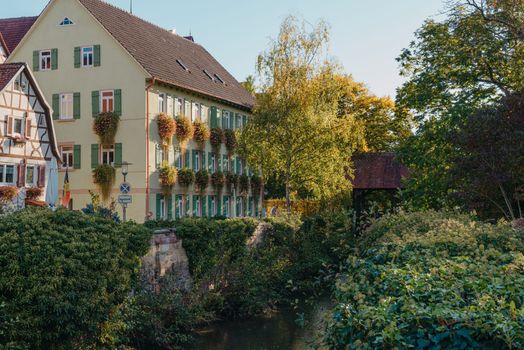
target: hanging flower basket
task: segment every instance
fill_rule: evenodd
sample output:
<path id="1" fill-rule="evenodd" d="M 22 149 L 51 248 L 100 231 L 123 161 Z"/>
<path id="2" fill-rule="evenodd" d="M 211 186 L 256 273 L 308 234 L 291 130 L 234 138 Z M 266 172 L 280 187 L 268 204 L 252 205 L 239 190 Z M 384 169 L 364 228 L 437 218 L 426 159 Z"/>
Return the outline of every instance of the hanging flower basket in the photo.
<path id="1" fill-rule="evenodd" d="M 220 148 L 224 140 L 224 133 L 222 129 L 218 128 L 212 128 L 210 134 L 210 143 L 214 153 L 219 155 L 220 151 Z"/>
<path id="2" fill-rule="evenodd" d="M 111 145 L 115 143 L 115 137 L 117 133 L 120 119 L 120 116 L 114 113 L 100 113 L 95 119 L 93 123 L 93 129 L 94 133 L 98 136 L 101 144 L 104 145 Z"/>
<path id="3" fill-rule="evenodd" d="M 231 172 L 228 172 L 226 175 L 226 179 L 227 183 L 232 189 L 236 189 L 238 185 L 239 180 L 239 176 Z"/>
<path id="4" fill-rule="evenodd" d="M 246 195 L 249 191 L 249 176 L 248 176 L 244 174 L 240 176 L 238 181 L 240 194 L 241 193 Z"/>
<path id="5" fill-rule="evenodd" d="M 208 186 L 209 182 L 209 175 L 208 171 L 203 169 L 203 170 L 198 171 L 195 175 L 195 184 L 200 192 L 204 192 Z"/>
<path id="6" fill-rule="evenodd" d="M 195 175 L 193 170 L 189 168 L 183 168 L 178 171 L 178 181 L 179 185 L 183 187 L 187 187 L 194 183 L 195 179 Z"/>
<path id="7" fill-rule="evenodd" d="M 182 150 L 185 150 L 188 140 L 193 137 L 193 126 L 190 119 L 184 116 L 179 116 L 181 117 L 176 118 L 176 136 Z"/>
<path id="8" fill-rule="evenodd" d="M 18 188 L 13 186 L 0 186 L 0 202 L 9 202 L 13 200 L 18 194 Z"/>
<path id="9" fill-rule="evenodd" d="M 116 176 L 114 167 L 104 164 L 102 165 L 98 165 L 93 171 L 93 180 L 95 184 L 99 187 L 101 193 L 101 197 L 103 201 L 105 201 L 110 198 L 111 191 L 114 184 Z"/>
<path id="10" fill-rule="evenodd" d="M 170 194 L 174 185 L 176 184 L 177 178 L 178 173 L 176 168 L 165 163 L 159 170 L 159 178 L 160 184 L 162 188 L 162 193 L 166 196 Z"/>
<path id="11" fill-rule="evenodd" d="M 174 119 L 164 113 L 160 113 L 157 119 L 158 133 L 160 138 L 165 146 L 171 145 L 173 137 L 176 131 L 176 127 L 177 125 Z"/>
<path id="12" fill-rule="evenodd" d="M 260 195 L 260 193 L 262 185 L 262 180 L 259 176 L 255 175 L 252 175 L 250 181 L 252 194 L 255 199 L 259 199 L 258 198 Z"/>
<path id="13" fill-rule="evenodd" d="M 225 145 L 229 155 L 230 155 L 234 154 L 237 146 L 237 140 L 235 131 L 231 129 L 226 129 L 224 132 L 224 137 Z"/>
<path id="14" fill-rule="evenodd" d="M 211 182 L 213 186 L 217 191 L 221 191 L 225 183 L 225 176 L 221 171 L 217 171 L 211 175 Z"/>
<path id="15" fill-rule="evenodd" d="M 42 196 L 43 191 L 41 188 L 35 187 L 33 187 L 26 190 L 26 199 L 31 200 L 36 200 Z"/>
<path id="16" fill-rule="evenodd" d="M 204 149 L 206 141 L 210 139 L 210 132 L 208 128 L 204 123 L 197 121 L 196 120 L 193 124 L 193 138 L 195 142 L 196 142 L 201 149 Z"/>

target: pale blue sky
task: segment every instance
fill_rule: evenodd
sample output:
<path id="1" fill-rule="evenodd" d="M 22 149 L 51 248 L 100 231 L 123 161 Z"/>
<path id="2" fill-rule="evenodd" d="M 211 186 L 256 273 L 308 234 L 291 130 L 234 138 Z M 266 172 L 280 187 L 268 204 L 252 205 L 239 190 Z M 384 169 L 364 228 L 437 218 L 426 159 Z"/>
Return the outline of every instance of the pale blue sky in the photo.
<path id="1" fill-rule="evenodd" d="M 191 31 L 196 41 L 206 47 L 238 80 L 242 81 L 248 75 L 254 73 L 254 67 L 257 55 L 267 47 L 269 37 L 273 37 L 277 34 L 281 21 L 289 14 L 299 15 L 314 24 L 321 17 L 331 25 L 331 53 L 343 65 L 346 72 L 352 74 L 356 80 L 364 82 L 375 94 L 395 96 L 395 89 L 402 83 L 398 73 L 398 65 L 395 60 L 402 48 L 406 47 L 413 38 L 414 31 L 429 17 L 436 17 L 443 9 L 445 0 L 259 0 L 194 0 L 190 1 L 170 0 L 133 0 L 133 8 L 134 14 L 168 29 L 175 28 L 180 35 L 186 35 Z M 7 3 L 2 5 L 1 17 L 11 17 L 37 15 L 44 8 L 49 0 L 30 0 L 14 1 L 0 0 Z M 114 5 L 129 9 L 129 0 L 106 0 Z"/>

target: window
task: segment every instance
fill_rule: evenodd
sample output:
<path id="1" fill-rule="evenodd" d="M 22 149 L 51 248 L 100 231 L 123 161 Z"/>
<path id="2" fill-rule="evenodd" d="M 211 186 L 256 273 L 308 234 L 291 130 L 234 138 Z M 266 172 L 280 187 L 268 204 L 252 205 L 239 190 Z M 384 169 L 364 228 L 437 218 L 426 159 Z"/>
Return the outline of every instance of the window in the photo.
<path id="1" fill-rule="evenodd" d="M 176 58 L 176 62 L 186 71 L 189 71 L 187 67 L 181 60 L 177 59 Z"/>
<path id="2" fill-rule="evenodd" d="M 193 102 L 192 105 L 192 110 L 191 119 L 193 122 L 200 119 L 201 115 L 201 111 L 200 104 Z"/>
<path id="3" fill-rule="evenodd" d="M 216 214 L 216 201 L 215 196 L 210 196 L 209 207 L 209 215 L 210 217 L 214 217 Z"/>
<path id="4" fill-rule="evenodd" d="M 225 155 L 223 155 L 223 171 L 225 172 L 230 171 L 230 163 L 228 157 Z"/>
<path id="5" fill-rule="evenodd" d="M 200 196 L 193 196 L 194 204 L 193 202 L 194 210 L 194 216 L 201 216 L 201 203 Z"/>
<path id="6" fill-rule="evenodd" d="M 61 149 L 61 157 L 62 163 L 61 167 L 64 168 L 73 168 L 73 156 L 74 152 L 73 150 L 73 146 L 61 146 L 60 151 Z"/>
<path id="7" fill-rule="evenodd" d="M 0 165 L 0 183 L 11 185 L 15 183 L 15 165 L 1 164 Z"/>
<path id="8" fill-rule="evenodd" d="M 39 52 L 40 58 L 39 63 L 40 61 L 39 68 L 41 70 L 51 70 L 52 66 L 51 65 L 51 50 L 43 50 Z"/>
<path id="9" fill-rule="evenodd" d="M 165 198 L 161 198 L 159 202 L 160 205 L 160 209 L 159 210 L 161 218 L 167 218 L 167 208 Z"/>
<path id="10" fill-rule="evenodd" d="M 103 145 L 101 149 L 101 163 L 104 164 L 113 166 L 114 164 L 115 153 L 114 150 L 114 145 L 106 146 Z"/>
<path id="11" fill-rule="evenodd" d="M 33 187 L 36 183 L 36 176 L 35 178 L 36 171 L 36 167 L 33 165 L 27 165 L 26 170 L 26 178 L 25 180 L 26 186 L 31 187 Z"/>
<path id="12" fill-rule="evenodd" d="M 183 110 L 184 102 L 182 98 L 176 98 L 175 101 L 175 116 L 180 116 L 183 114 Z"/>
<path id="13" fill-rule="evenodd" d="M 209 72 L 205 69 L 203 71 L 210 80 L 214 81 L 214 79 Z"/>
<path id="14" fill-rule="evenodd" d="M 185 102 L 184 111 L 184 115 L 188 117 L 191 117 L 191 115 L 190 115 L 192 110 L 191 107 L 191 102 L 186 100 Z"/>
<path id="15" fill-rule="evenodd" d="M 211 164 L 210 163 L 211 167 L 209 170 L 214 173 L 215 172 L 217 171 L 217 165 L 216 156 L 214 152 L 210 154 Z"/>
<path id="16" fill-rule="evenodd" d="M 229 217 L 229 207 L 230 205 L 229 196 L 224 196 L 223 210 L 223 214 L 225 217 Z"/>
<path id="17" fill-rule="evenodd" d="M 181 195 L 177 195 L 175 198 L 175 217 L 178 218 L 182 217 L 183 213 L 183 198 Z"/>
<path id="18" fill-rule="evenodd" d="M 221 77 L 217 74 L 214 75 L 215 77 L 220 83 L 225 84 Z"/>
<path id="19" fill-rule="evenodd" d="M 159 113 L 165 113 L 166 111 L 166 96 L 164 93 L 160 93 L 158 96 L 158 109 Z"/>
<path id="20" fill-rule="evenodd" d="M 19 136 L 23 135 L 22 130 L 23 132 L 23 118 L 21 117 L 14 117 L 13 120 L 13 136 Z"/>
<path id="21" fill-rule="evenodd" d="M 194 170 L 195 172 L 200 170 L 201 168 L 201 152 L 197 151 L 195 151 L 194 160 Z"/>
<path id="22" fill-rule="evenodd" d="M 101 94 L 100 105 L 100 111 L 103 113 L 114 112 L 114 92 L 112 91 L 102 91 Z"/>
<path id="23" fill-rule="evenodd" d="M 88 46 L 90 47 L 85 47 L 81 48 L 82 60 L 82 67 L 93 67 L 94 63 L 94 50 L 93 46 Z"/>
<path id="24" fill-rule="evenodd" d="M 208 116 L 209 112 L 209 108 L 207 106 L 203 105 L 201 105 L 201 121 L 206 124 L 209 118 Z"/>
<path id="25" fill-rule="evenodd" d="M 73 107 L 73 98 L 74 100 L 73 94 L 69 93 L 63 93 L 65 94 L 60 94 L 60 112 L 59 119 L 66 120 L 73 119 L 74 114 Z"/>
<path id="26" fill-rule="evenodd" d="M 67 17 L 65 17 L 59 24 L 59 26 L 65 26 L 72 25 L 75 23 Z"/>

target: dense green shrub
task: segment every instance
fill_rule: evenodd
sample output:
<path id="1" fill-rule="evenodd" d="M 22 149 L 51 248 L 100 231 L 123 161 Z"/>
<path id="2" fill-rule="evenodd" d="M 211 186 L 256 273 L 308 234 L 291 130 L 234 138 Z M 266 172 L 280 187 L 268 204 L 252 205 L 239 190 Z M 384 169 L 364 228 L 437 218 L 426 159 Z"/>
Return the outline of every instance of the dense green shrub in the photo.
<path id="1" fill-rule="evenodd" d="M 101 326 L 117 306 L 122 303 L 132 288 L 139 265 L 139 257 L 145 254 L 149 245 L 150 231 L 136 224 L 116 224 L 112 220 L 96 215 L 86 215 L 80 212 L 61 210 L 54 212 L 50 210 L 31 208 L 4 216 L 0 221 L 0 347 L 25 349 L 67 349 L 94 344 L 101 332 Z"/>
<path id="2" fill-rule="evenodd" d="M 326 344 L 333 349 L 413 348 L 422 349 L 524 348 L 524 282 L 523 231 L 504 223 L 493 225 L 476 222 L 470 216 L 451 213 L 425 212 L 385 216 L 370 227 L 360 246 L 360 256 L 349 257 L 345 272 L 337 282 L 336 296 L 338 304 L 334 310 L 326 335 Z"/>

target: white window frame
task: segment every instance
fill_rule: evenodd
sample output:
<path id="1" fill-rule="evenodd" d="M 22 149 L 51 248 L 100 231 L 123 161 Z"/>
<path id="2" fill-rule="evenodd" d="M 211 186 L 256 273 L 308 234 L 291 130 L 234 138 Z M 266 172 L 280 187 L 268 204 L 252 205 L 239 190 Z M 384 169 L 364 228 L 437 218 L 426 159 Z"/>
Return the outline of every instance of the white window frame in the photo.
<path id="1" fill-rule="evenodd" d="M 196 207 L 196 213 L 192 213 L 195 215 L 193 216 L 201 217 L 202 215 L 202 196 L 198 195 L 196 197 L 197 202 Z M 193 197 L 193 200 L 195 200 L 195 197 Z"/>
<path id="2" fill-rule="evenodd" d="M 217 158 L 215 153 L 213 151 L 211 154 L 211 164 L 212 164 L 211 168 L 211 172 L 214 173 L 217 171 Z"/>
<path id="3" fill-rule="evenodd" d="M 167 97 L 165 93 L 159 93 L 158 96 L 158 112 L 161 113 L 166 113 L 167 108 L 166 107 L 167 101 Z"/>
<path id="4" fill-rule="evenodd" d="M 94 46 L 83 46 L 85 47 L 81 47 L 81 67 L 86 68 L 94 67 Z M 90 60 L 91 60 L 90 64 L 85 64 L 85 57 L 87 54 L 89 60 L 89 54 L 90 56 Z M 90 49 L 90 52 L 86 52 L 83 50 L 87 50 Z"/>
<path id="5" fill-rule="evenodd" d="M 25 117 L 21 116 L 14 116 L 16 115 L 13 116 L 12 135 L 14 137 L 20 137 L 20 138 L 24 135 L 25 125 Z M 17 122 L 20 122 L 20 130 L 18 131 L 16 130 L 16 126 Z"/>
<path id="6" fill-rule="evenodd" d="M 184 111 L 183 109 L 184 116 L 191 118 L 192 110 L 191 102 L 187 100 L 184 100 Z"/>
<path id="7" fill-rule="evenodd" d="M 0 168 L 1 166 L 2 170 L 0 170 L 0 185 L 4 185 L 11 186 L 16 184 L 17 180 L 17 167 L 15 164 L 5 163 L 0 163 Z M 12 182 L 8 182 L 6 181 L 7 175 L 7 167 L 12 167 L 13 171 L 13 180 Z"/>
<path id="8" fill-rule="evenodd" d="M 225 211 L 224 216 L 226 217 L 230 217 L 230 196 L 226 196 L 226 202 L 224 206 Z"/>
<path id="9" fill-rule="evenodd" d="M 74 146 L 72 145 L 61 145 L 60 148 L 61 164 L 61 168 L 73 168 L 74 160 Z M 64 162 L 64 155 L 66 155 L 66 159 Z"/>
<path id="10" fill-rule="evenodd" d="M 99 111 L 102 113 L 111 113 L 115 111 L 115 95 L 114 90 L 104 90 L 100 91 Z M 103 105 L 106 100 L 108 101 L 108 105 L 110 100 L 112 100 L 112 110 L 110 110 L 104 111 Z M 105 93 L 111 93 L 111 97 L 107 96 L 104 96 Z"/>
<path id="11" fill-rule="evenodd" d="M 209 108 L 205 105 L 201 104 L 201 120 L 203 123 L 207 123 L 209 119 Z"/>
<path id="12" fill-rule="evenodd" d="M 37 166 L 33 164 L 26 165 L 25 182 L 26 187 L 33 187 L 37 184 L 38 170 Z M 29 181 L 28 178 L 29 173 L 29 169 L 32 169 L 33 179 L 33 181 Z"/>
<path id="13" fill-rule="evenodd" d="M 196 102 L 192 102 L 192 107 L 191 118 L 192 122 L 194 122 L 201 119 L 201 106 L 200 104 Z"/>
<path id="14" fill-rule="evenodd" d="M 162 197 L 160 200 L 160 217 L 163 219 L 167 219 L 167 207 L 165 198 Z"/>
<path id="15" fill-rule="evenodd" d="M 114 166 L 115 158 L 115 146 L 113 145 L 101 145 L 100 150 L 100 164 L 105 164 L 109 165 Z M 110 157 L 112 152 L 112 162 L 109 162 Z M 107 157 L 107 160 L 103 159 Z"/>
<path id="16" fill-rule="evenodd" d="M 61 93 L 59 96 L 60 100 L 59 117 L 60 120 L 72 120 L 74 117 L 74 94 L 70 93 Z M 63 107 L 65 106 L 66 108 Z"/>
<path id="17" fill-rule="evenodd" d="M 216 196 L 212 195 L 211 198 L 211 205 L 209 209 L 210 217 L 214 217 L 216 214 Z"/>
<path id="18" fill-rule="evenodd" d="M 174 113 L 175 117 L 180 117 L 183 113 L 183 109 L 184 103 L 183 98 L 177 97 L 175 97 L 175 102 Z"/>
<path id="19" fill-rule="evenodd" d="M 39 53 L 39 70 L 42 71 L 47 71 L 52 69 L 52 50 L 48 49 L 44 50 L 40 50 Z M 44 61 L 44 53 L 46 56 L 46 62 L 44 67 L 43 65 Z M 47 65 L 47 58 L 48 60 L 48 68 Z"/>
<path id="20" fill-rule="evenodd" d="M 196 151 L 195 154 L 196 155 L 195 159 L 196 163 L 194 167 L 195 171 L 198 171 L 202 169 L 202 164 L 201 159 L 202 161 L 202 155 L 201 157 L 202 152 L 200 151 Z"/>
<path id="21" fill-rule="evenodd" d="M 75 25 L 75 23 L 68 17 L 63 17 L 65 18 L 61 20 L 58 24 L 58 26 L 68 26 Z M 70 23 L 65 23 L 66 18 L 69 22 Z"/>

